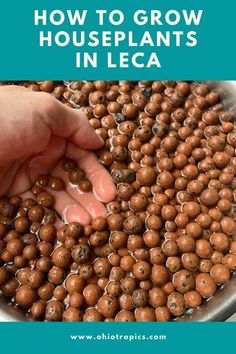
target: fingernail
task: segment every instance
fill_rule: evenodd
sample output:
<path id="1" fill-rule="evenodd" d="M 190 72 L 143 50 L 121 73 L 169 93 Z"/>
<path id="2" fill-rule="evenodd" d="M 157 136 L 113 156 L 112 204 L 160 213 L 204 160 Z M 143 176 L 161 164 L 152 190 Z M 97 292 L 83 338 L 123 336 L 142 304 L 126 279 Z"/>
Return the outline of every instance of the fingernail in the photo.
<path id="1" fill-rule="evenodd" d="M 88 213 L 82 208 L 77 205 L 69 205 L 63 210 L 62 214 L 62 218 L 63 222 L 67 224 L 73 222 L 78 222 L 82 224 L 83 225 L 89 224 L 91 221 L 91 219 Z"/>
<path id="2" fill-rule="evenodd" d="M 67 224 L 69 223 L 70 213 L 74 211 L 73 210 L 77 209 L 77 206 L 75 205 L 70 205 L 66 207 L 62 212 L 62 221 Z M 79 219 L 79 216 L 78 217 Z M 78 221 L 79 223 L 79 220 Z"/>

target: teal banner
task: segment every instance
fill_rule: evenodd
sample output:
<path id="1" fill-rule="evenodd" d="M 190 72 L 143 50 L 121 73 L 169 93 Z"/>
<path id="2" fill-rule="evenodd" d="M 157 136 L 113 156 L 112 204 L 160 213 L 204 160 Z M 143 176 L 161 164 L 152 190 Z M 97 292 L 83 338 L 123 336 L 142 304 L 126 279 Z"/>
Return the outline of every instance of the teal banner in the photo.
<path id="1" fill-rule="evenodd" d="M 114 1 L 108 0 L 33 0 L 2 1 L 0 7 L 0 80 L 73 80 L 120 80 L 124 79 L 133 80 L 191 80 L 195 79 L 216 80 L 236 80 L 235 40 L 235 27 L 236 5 L 235 0 L 216 1 L 208 0 L 159 0 Z"/>
<path id="2" fill-rule="evenodd" d="M 0 345 L 1 353 L 48 354 L 66 354 L 87 353 L 85 354 L 103 353 L 122 354 L 120 353 L 139 354 L 147 353 L 170 354 L 180 353 L 183 354 L 207 354 L 212 353 L 217 354 L 221 354 L 227 351 L 234 352 L 235 343 L 236 323 L 136 323 L 104 323 L 100 324 L 96 323 L 2 323 L 0 326 Z"/>

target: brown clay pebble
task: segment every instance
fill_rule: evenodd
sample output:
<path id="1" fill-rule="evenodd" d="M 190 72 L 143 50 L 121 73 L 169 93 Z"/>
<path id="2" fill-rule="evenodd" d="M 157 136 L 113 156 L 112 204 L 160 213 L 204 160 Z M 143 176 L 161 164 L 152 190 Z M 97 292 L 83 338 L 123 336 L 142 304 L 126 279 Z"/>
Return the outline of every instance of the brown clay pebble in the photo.
<path id="1" fill-rule="evenodd" d="M 39 232 L 39 236 L 42 241 L 53 241 L 55 239 L 56 235 L 56 227 L 52 224 L 45 224 L 40 228 Z"/>
<path id="2" fill-rule="evenodd" d="M 152 268 L 151 274 L 151 278 L 154 285 L 159 286 L 163 285 L 167 282 L 168 278 L 168 272 L 166 268 L 162 265 L 154 265 Z"/>
<path id="3" fill-rule="evenodd" d="M 64 188 L 64 184 L 62 180 L 60 178 L 56 177 L 50 177 L 48 182 L 48 186 L 51 190 L 58 191 L 62 190 Z"/>
<path id="4" fill-rule="evenodd" d="M 171 319 L 171 315 L 170 310 L 165 306 L 161 306 L 163 307 L 159 307 L 155 309 L 155 314 L 157 323 L 158 322 L 166 322 L 170 320 Z"/>
<path id="5" fill-rule="evenodd" d="M 63 305 L 60 301 L 56 300 L 51 300 L 53 301 L 48 302 L 46 307 L 45 314 L 45 319 L 48 321 L 61 321 L 63 316 L 64 307 Z"/>
<path id="6" fill-rule="evenodd" d="M 197 275 L 196 280 L 196 289 L 200 294 L 203 298 L 208 298 L 214 295 L 216 291 L 217 287 L 216 283 L 212 276 L 206 273 L 201 273 Z"/>
<path id="7" fill-rule="evenodd" d="M 136 234 L 142 232 L 143 226 L 143 222 L 141 218 L 137 216 L 129 216 L 124 222 L 124 229 L 127 233 L 128 234 Z"/>
<path id="8" fill-rule="evenodd" d="M 178 292 L 177 291 L 172 293 L 168 296 L 167 305 L 167 306 L 171 313 L 175 316 L 179 316 L 183 314 L 185 310 L 185 303 L 184 296 Z"/>
<path id="9" fill-rule="evenodd" d="M 69 268 L 71 261 L 71 256 L 70 251 L 66 248 L 62 246 L 56 248 L 52 255 L 52 261 L 55 266 L 65 269 Z"/>
<path id="10" fill-rule="evenodd" d="M 54 199 L 52 195 L 50 193 L 46 192 L 41 192 L 43 193 L 38 194 L 36 198 L 37 202 L 44 207 L 49 208 L 53 207 L 54 203 Z"/>
<path id="11" fill-rule="evenodd" d="M 195 218 L 201 213 L 201 209 L 199 204 L 197 202 L 191 201 L 190 202 L 186 202 L 183 206 L 183 212 L 187 214 L 190 218 Z"/>
<path id="12" fill-rule="evenodd" d="M 8 268 L 0 267 L 0 285 L 1 285 L 7 282 L 10 277 L 10 272 L 6 269 Z"/>
<path id="13" fill-rule="evenodd" d="M 93 284 L 90 284 L 86 286 L 83 291 L 83 295 L 86 303 L 88 306 L 94 306 L 98 301 L 101 296 L 101 290 L 97 285 Z"/>
<path id="14" fill-rule="evenodd" d="M 63 321 L 68 322 L 78 322 L 82 321 L 83 317 L 83 312 L 79 309 L 74 308 L 72 307 L 68 307 L 63 313 Z"/>
<path id="15" fill-rule="evenodd" d="M 221 285 L 229 281 L 230 277 L 230 270 L 223 264 L 216 264 L 214 265 L 213 265 L 210 271 L 211 276 L 214 278 L 217 284 Z"/>
<path id="16" fill-rule="evenodd" d="M 152 168 L 147 166 L 140 169 L 137 173 L 137 180 L 140 184 L 141 185 L 152 185 L 154 182 L 156 178 L 156 176 L 153 169 Z"/>
<path id="17" fill-rule="evenodd" d="M 65 286 L 68 292 L 71 293 L 82 293 L 83 290 L 86 284 L 85 280 L 80 276 L 76 274 L 72 274 L 67 278 L 65 282 Z"/>
<path id="18" fill-rule="evenodd" d="M 44 301 L 40 300 L 39 300 L 35 302 L 34 302 L 30 310 L 30 313 L 33 319 L 42 319 L 44 317 L 46 308 L 46 303 Z"/>
<path id="19" fill-rule="evenodd" d="M 149 264 L 150 263 L 148 263 L 144 261 L 138 261 L 133 267 L 133 273 L 135 278 L 139 280 L 143 280 L 148 279 L 149 276 L 151 272 L 151 268 Z"/>
<path id="20" fill-rule="evenodd" d="M 153 308 L 149 307 L 141 307 L 136 309 L 134 315 L 135 313 L 135 318 L 137 322 L 154 322 L 156 318 L 155 317 L 155 312 Z"/>
<path id="21" fill-rule="evenodd" d="M 43 207 L 39 205 L 34 205 L 36 206 L 32 206 L 28 211 L 28 215 L 29 219 L 33 222 L 41 222 L 45 214 L 44 208 Z"/>
<path id="22" fill-rule="evenodd" d="M 201 305 L 202 301 L 202 297 L 201 296 L 197 291 L 193 290 L 188 292 L 184 295 L 185 302 L 187 307 L 188 306 L 190 308 L 197 308 Z"/>
<path id="23" fill-rule="evenodd" d="M 38 270 L 34 269 L 35 270 L 30 270 L 27 277 L 27 282 L 30 287 L 33 288 L 37 289 L 38 288 L 42 285 L 45 279 L 45 277 L 44 273 Z"/>
<path id="24" fill-rule="evenodd" d="M 214 189 L 206 189 L 201 193 L 200 198 L 201 202 L 205 205 L 207 206 L 211 206 L 211 207 L 216 205 L 219 199 L 219 193 Z"/>
<path id="25" fill-rule="evenodd" d="M 92 185 L 90 181 L 86 179 L 82 179 L 84 180 L 79 181 L 78 185 L 80 190 L 85 193 L 90 192 L 92 189 Z"/>
<path id="26" fill-rule="evenodd" d="M 24 248 L 24 244 L 22 240 L 18 238 L 10 240 L 7 244 L 6 249 L 11 255 L 16 256 L 21 255 Z"/>
<path id="27" fill-rule="evenodd" d="M 85 178 L 85 172 L 79 168 L 75 168 L 70 170 L 69 171 L 68 176 L 69 182 L 73 184 L 77 184 Z"/>
<path id="28" fill-rule="evenodd" d="M 23 216 L 19 216 L 21 217 L 16 218 L 14 223 L 15 229 L 17 232 L 26 233 L 28 231 L 30 224 L 30 223 L 29 219 Z"/>
<path id="29" fill-rule="evenodd" d="M 80 264 L 87 262 L 89 259 L 90 253 L 90 249 L 88 245 L 76 245 L 78 246 L 74 246 L 72 249 L 71 255 L 74 261 Z"/>
<path id="30" fill-rule="evenodd" d="M 153 306 L 155 308 L 164 306 L 165 305 L 167 301 L 167 297 L 165 291 L 162 289 L 157 287 L 155 288 L 151 288 L 153 289 L 149 290 L 149 301 L 152 307 Z"/>
<path id="31" fill-rule="evenodd" d="M 115 316 L 116 313 L 118 309 L 118 303 L 117 299 L 107 294 L 101 297 L 98 302 L 98 309 L 99 311 L 104 317 L 109 318 Z"/>
<path id="32" fill-rule="evenodd" d="M 101 313 L 95 308 L 91 307 L 92 308 L 88 308 L 85 312 L 83 316 L 83 321 L 86 322 L 99 322 L 103 321 L 103 317 Z"/>
<path id="33" fill-rule="evenodd" d="M 29 308 L 30 308 L 37 299 L 37 292 L 29 286 L 25 284 L 23 285 L 22 285 L 17 289 L 15 299 L 17 303 L 20 307 L 28 309 Z"/>
<path id="34" fill-rule="evenodd" d="M 124 309 L 117 313 L 117 315 L 115 317 L 115 321 L 118 322 L 133 322 L 135 321 L 135 317 L 133 313 L 134 312 L 132 312 Z"/>
<path id="35" fill-rule="evenodd" d="M 195 280 L 190 271 L 183 269 L 174 274 L 173 279 L 173 285 L 174 285 L 176 290 L 183 294 L 184 294 L 193 289 L 195 284 Z"/>

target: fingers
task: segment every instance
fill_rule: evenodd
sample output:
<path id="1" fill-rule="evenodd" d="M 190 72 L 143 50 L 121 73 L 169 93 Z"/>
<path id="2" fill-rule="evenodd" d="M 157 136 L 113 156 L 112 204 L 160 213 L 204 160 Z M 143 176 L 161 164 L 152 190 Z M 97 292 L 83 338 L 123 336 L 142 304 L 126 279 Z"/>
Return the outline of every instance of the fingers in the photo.
<path id="1" fill-rule="evenodd" d="M 74 194 L 70 192 L 72 196 L 78 200 L 79 202 L 86 210 L 91 216 L 93 218 L 100 216 L 106 217 L 107 216 L 107 212 L 105 207 L 102 203 L 98 201 L 92 193 L 88 193 L 80 194 L 76 193 L 76 191 L 74 188 Z"/>
<path id="2" fill-rule="evenodd" d="M 89 213 L 92 218 L 94 218 L 98 216 L 104 216 L 104 218 L 107 214 L 105 206 L 95 198 L 95 196 L 91 193 L 82 193 L 76 185 L 73 185 L 69 183 L 68 179 L 67 174 L 62 168 L 61 163 L 58 163 L 54 170 L 53 170 L 52 174 L 59 177 L 65 182 L 66 188 L 67 193 L 83 207 Z"/>
<path id="3" fill-rule="evenodd" d="M 93 192 L 96 198 L 101 201 L 106 203 L 111 201 L 115 198 L 116 194 L 116 190 L 109 173 L 105 169 L 101 164 L 93 153 L 77 148 L 74 144 L 69 144 L 67 150 L 68 157 L 69 157 L 76 161 L 79 167 L 85 170 L 87 178 L 90 180 L 93 185 Z"/>
<path id="4" fill-rule="evenodd" d="M 68 138 L 75 144 L 85 149 L 97 149 L 101 148 L 104 144 L 103 140 L 97 135 L 84 114 L 79 110 L 72 109 L 65 105 L 61 103 L 47 94 L 35 93 L 35 97 L 40 97 L 42 102 L 41 112 L 41 116 L 45 122 L 50 128 L 53 134 L 61 137 Z M 42 107 L 44 108 L 44 112 L 42 112 Z M 37 98 L 37 105 L 39 101 Z"/>
<path id="5" fill-rule="evenodd" d="M 67 223 L 74 222 L 78 222 L 82 224 L 83 225 L 89 224 L 91 222 L 91 218 L 88 212 L 74 199 L 65 191 L 54 192 L 50 191 L 50 195 L 51 194 L 54 196 L 55 200 L 54 208 L 61 216 L 63 222 Z"/>

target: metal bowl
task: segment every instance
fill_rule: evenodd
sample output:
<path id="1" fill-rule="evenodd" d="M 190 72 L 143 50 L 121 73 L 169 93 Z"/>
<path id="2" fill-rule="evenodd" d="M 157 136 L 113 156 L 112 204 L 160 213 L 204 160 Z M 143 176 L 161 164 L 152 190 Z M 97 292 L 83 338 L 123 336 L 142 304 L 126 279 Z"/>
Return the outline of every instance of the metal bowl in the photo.
<path id="1" fill-rule="evenodd" d="M 189 310 L 186 314 L 176 319 L 175 321 L 196 321 L 200 322 L 213 321 L 224 321 L 230 317 L 236 310 L 236 274 L 234 274 L 229 282 L 223 287 L 219 289 L 214 297 L 206 301 L 200 308 L 193 311 Z M 206 83 L 210 88 L 216 90 L 221 96 L 223 102 L 229 111 L 233 113 L 236 118 L 236 81 L 202 81 L 202 83 Z M 30 321 L 31 319 L 25 317 L 24 313 L 12 305 L 8 303 L 4 297 L 0 295 L 0 321 Z"/>

